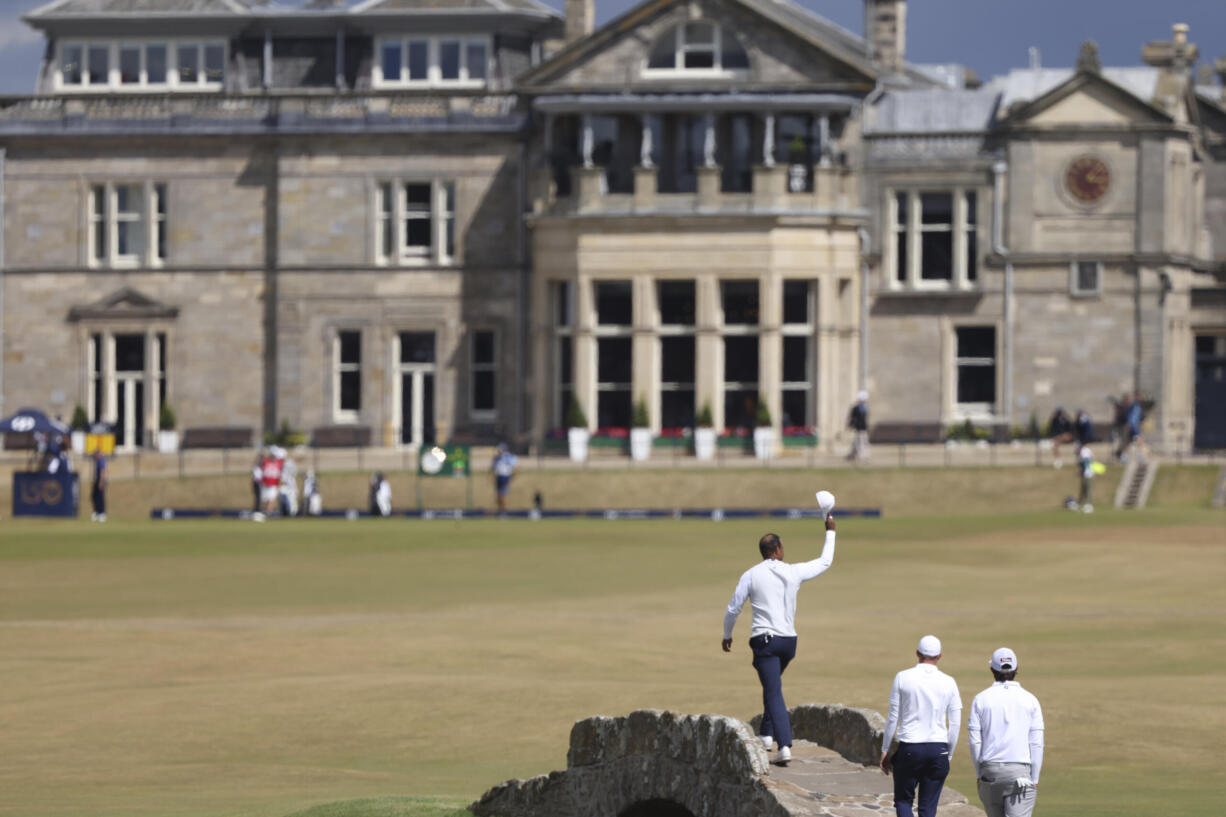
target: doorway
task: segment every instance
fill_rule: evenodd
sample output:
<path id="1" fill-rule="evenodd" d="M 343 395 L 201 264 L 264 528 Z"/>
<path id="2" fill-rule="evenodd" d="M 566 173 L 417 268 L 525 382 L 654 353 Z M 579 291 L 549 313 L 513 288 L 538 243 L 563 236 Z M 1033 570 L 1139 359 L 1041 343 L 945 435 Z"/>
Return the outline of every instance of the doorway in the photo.
<path id="1" fill-rule="evenodd" d="M 396 381 L 396 397 L 400 429 L 398 437 L 400 445 L 418 447 L 436 443 L 435 403 L 436 353 L 436 337 L 434 332 L 403 332 L 398 334 L 398 367 Z"/>
<path id="2" fill-rule="evenodd" d="M 132 450 L 144 444 L 146 435 L 146 420 L 149 410 L 146 400 L 145 378 L 146 374 L 146 336 L 142 334 L 116 334 L 114 338 L 115 350 L 115 438 L 116 447 L 123 450 Z"/>
<path id="3" fill-rule="evenodd" d="M 1226 335 L 1198 335 L 1196 339 L 1195 423 L 1194 448 L 1198 450 L 1226 449 Z"/>

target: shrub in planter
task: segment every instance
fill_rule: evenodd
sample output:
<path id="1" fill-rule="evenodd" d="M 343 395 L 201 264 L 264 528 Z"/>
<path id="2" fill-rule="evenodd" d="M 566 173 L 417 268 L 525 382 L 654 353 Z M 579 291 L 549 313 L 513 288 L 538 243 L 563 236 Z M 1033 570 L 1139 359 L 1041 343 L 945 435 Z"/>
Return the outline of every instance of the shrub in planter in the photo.
<path id="1" fill-rule="evenodd" d="M 650 421 L 645 401 L 640 399 L 634 406 L 632 418 L 632 428 L 630 432 L 630 451 L 632 459 L 639 461 L 645 460 L 649 457 L 651 448 L 651 440 Z"/>
<path id="2" fill-rule="evenodd" d="M 589 432 L 587 426 L 587 419 L 576 397 L 572 396 L 566 411 L 565 419 L 568 429 L 567 433 L 569 458 L 575 462 L 582 462 L 587 460 L 588 452 Z"/>
<path id="3" fill-rule="evenodd" d="M 764 460 L 769 459 L 773 453 L 774 445 L 774 430 L 771 424 L 771 418 L 769 410 L 763 399 L 759 398 L 755 421 L 756 425 L 753 436 L 754 452 L 756 458 Z"/>
<path id="4" fill-rule="evenodd" d="M 74 408 L 71 419 L 70 445 L 74 453 L 80 455 L 85 453 L 86 436 L 88 425 L 88 417 L 82 405 L 77 404 Z"/>
<path id="5" fill-rule="evenodd" d="M 713 427 L 713 420 L 711 407 L 709 403 L 704 403 L 699 412 L 696 419 L 697 427 L 694 434 L 694 450 L 696 458 L 700 460 L 708 460 L 713 459 L 716 448 L 716 433 Z"/>
<path id="6" fill-rule="evenodd" d="M 178 434 L 175 428 L 178 420 L 168 402 L 162 401 L 159 413 L 159 431 L 157 437 L 157 448 L 162 453 L 175 453 L 178 449 Z"/>

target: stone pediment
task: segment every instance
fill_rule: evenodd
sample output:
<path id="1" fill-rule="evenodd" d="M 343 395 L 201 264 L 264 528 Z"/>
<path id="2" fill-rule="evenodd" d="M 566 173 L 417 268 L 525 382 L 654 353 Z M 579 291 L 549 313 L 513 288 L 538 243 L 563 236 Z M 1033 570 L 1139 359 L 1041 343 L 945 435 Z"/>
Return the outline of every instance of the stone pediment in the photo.
<path id="1" fill-rule="evenodd" d="M 1099 126 L 1120 127 L 1147 123 L 1168 124 L 1174 121 L 1170 114 L 1096 71 L 1083 70 L 1075 73 L 1068 79 L 1034 99 L 1009 110 L 1003 122 L 1007 126 L 1034 126 L 1048 128 Z"/>
<path id="2" fill-rule="evenodd" d="M 68 316 L 70 321 L 90 320 L 165 319 L 172 319 L 177 317 L 179 311 L 178 307 L 168 305 L 151 298 L 130 287 L 125 287 L 91 304 L 72 306 Z"/>
<path id="3" fill-rule="evenodd" d="M 586 37 L 571 44 L 519 79 L 519 87 L 528 92 L 625 91 L 647 92 L 652 89 L 685 90 L 715 90 L 720 88 L 858 92 L 871 90 L 878 71 L 864 55 L 864 41 L 787 0 L 646 0 Z M 650 68 L 649 61 L 686 23 L 710 23 L 718 28 L 723 55 L 741 51 L 746 60 L 709 70 Z"/>

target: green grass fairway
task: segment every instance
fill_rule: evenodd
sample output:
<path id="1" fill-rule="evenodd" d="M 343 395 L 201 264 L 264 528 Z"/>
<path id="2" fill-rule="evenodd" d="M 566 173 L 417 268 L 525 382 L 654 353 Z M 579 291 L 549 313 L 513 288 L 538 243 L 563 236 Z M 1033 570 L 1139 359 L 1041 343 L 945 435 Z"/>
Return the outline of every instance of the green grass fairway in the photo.
<path id="1" fill-rule="evenodd" d="M 790 561 L 817 556 L 822 532 L 816 521 L 425 522 L 368 521 L 3 523 L 0 534 L 0 815 L 108 817 L 446 815 L 500 781 L 564 768 L 569 729 L 576 719 L 651 707 L 752 717 L 761 703 L 747 648 L 748 614 L 739 623 L 731 656 L 719 651 L 722 612 L 739 574 L 756 560 L 756 540 L 769 528 L 783 536 Z M 892 675 L 912 662 L 917 637 L 933 631 L 945 642 L 944 668 L 960 682 L 965 706 L 989 681 L 990 650 L 1005 643 L 1019 651 L 1022 681 L 1044 704 L 1048 748 L 1039 803 L 1044 817 L 1219 816 L 1226 777 L 1218 756 L 1226 726 L 1226 515 L 1188 508 L 1083 516 L 1063 513 L 845 520 L 833 569 L 800 591 L 798 656 L 784 679 L 788 703 L 838 702 L 884 710 Z M 950 783 L 974 797 L 963 732 Z"/>

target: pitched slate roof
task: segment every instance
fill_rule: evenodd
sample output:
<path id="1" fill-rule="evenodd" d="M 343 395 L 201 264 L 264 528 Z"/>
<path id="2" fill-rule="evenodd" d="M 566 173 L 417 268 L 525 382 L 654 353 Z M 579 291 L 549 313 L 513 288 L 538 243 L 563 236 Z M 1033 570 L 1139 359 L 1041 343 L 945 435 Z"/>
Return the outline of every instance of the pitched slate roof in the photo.
<path id="1" fill-rule="evenodd" d="M 250 13 L 251 7 L 259 4 L 248 0 L 56 0 L 25 15 L 31 19 L 53 19 L 61 17 L 132 14 L 141 16 L 167 14 L 239 15 Z"/>
<path id="2" fill-rule="evenodd" d="M 353 12 L 357 14 L 378 13 L 408 13 L 420 11 L 471 9 L 498 11 L 524 11 L 540 13 L 555 17 L 561 16 L 557 10 L 538 0 L 367 0 L 353 7 Z"/>

